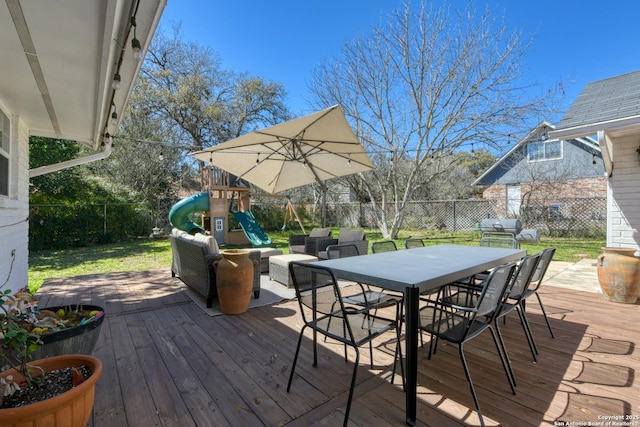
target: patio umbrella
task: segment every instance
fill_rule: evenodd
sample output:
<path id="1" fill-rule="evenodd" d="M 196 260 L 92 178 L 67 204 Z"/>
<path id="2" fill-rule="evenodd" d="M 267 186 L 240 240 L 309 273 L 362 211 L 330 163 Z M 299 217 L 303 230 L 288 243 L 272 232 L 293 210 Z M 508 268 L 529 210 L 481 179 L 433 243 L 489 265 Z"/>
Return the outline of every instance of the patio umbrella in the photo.
<path id="1" fill-rule="evenodd" d="M 325 180 L 371 170 L 374 166 L 347 122 L 341 107 L 337 105 L 327 109 L 260 130 L 252 132 L 205 150 L 189 153 L 195 158 L 210 163 L 271 193 L 275 193 L 316 182 L 321 184 L 324 197 L 325 189 Z"/>

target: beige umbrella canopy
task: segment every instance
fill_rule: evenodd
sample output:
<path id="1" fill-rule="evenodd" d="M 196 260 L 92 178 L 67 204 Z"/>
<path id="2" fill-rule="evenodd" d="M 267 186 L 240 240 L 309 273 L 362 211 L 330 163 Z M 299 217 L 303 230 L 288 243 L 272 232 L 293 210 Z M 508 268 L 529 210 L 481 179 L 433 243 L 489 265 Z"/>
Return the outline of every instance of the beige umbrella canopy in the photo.
<path id="1" fill-rule="evenodd" d="M 275 193 L 315 182 L 321 183 L 326 180 L 365 171 L 374 167 L 346 120 L 342 109 L 337 105 L 327 109 L 299 118 L 247 134 L 205 150 L 189 153 L 195 158 L 210 163 L 271 193 Z"/>

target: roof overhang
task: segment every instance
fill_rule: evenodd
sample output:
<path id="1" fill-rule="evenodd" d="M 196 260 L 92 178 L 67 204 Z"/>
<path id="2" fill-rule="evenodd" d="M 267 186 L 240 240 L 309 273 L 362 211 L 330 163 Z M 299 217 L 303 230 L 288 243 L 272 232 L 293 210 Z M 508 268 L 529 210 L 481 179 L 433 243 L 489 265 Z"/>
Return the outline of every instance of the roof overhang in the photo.
<path id="1" fill-rule="evenodd" d="M 549 132 L 549 136 L 552 138 L 557 138 L 567 140 L 591 135 L 595 135 L 599 132 L 605 132 L 609 134 L 623 134 L 635 132 L 636 134 L 640 129 L 640 115 L 613 120 L 606 121 L 595 123 L 591 123 L 579 126 L 561 129 L 557 129 Z"/>
<path id="2" fill-rule="evenodd" d="M 7 0 L 0 3 L 0 44 L 2 48 L 2 68 L 0 72 L 0 102 L 11 114 L 20 116 L 32 135 L 75 140 L 97 150 L 101 146 L 105 133 L 114 134 L 122 118 L 123 112 L 142 62 L 133 58 L 131 41 L 135 35 L 131 18 L 135 16 L 135 34 L 145 52 L 152 39 L 167 0 L 102 0 L 98 1 L 74 0 L 41 1 L 35 0 Z M 116 71 L 121 79 L 120 90 L 113 90 L 112 85 Z M 118 118 L 113 124 L 111 118 L 114 110 Z"/>
<path id="3" fill-rule="evenodd" d="M 582 137 L 597 134 L 599 144 L 602 154 L 605 171 L 605 175 L 609 177 L 613 175 L 614 165 L 612 158 L 613 146 L 616 138 L 632 134 L 636 135 L 640 135 L 640 116 L 632 116 L 619 119 L 590 124 L 562 129 L 557 129 L 548 134 L 552 137 L 566 139 Z"/>

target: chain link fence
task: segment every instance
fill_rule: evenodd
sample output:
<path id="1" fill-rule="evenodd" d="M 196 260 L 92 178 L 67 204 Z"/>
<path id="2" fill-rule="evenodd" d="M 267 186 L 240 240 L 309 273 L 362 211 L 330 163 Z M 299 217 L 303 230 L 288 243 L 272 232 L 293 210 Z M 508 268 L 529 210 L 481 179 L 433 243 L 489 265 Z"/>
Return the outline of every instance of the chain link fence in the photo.
<path id="1" fill-rule="evenodd" d="M 606 235 L 606 197 L 588 198 L 556 199 L 556 203 L 550 205 L 531 201 L 521 207 L 519 218 L 522 222 L 524 228 L 536 228 L 543 234 L 554 236 L 601 237 Z M 413 229 L 427 229 L 453 231 L 474 231 L 482 219 L 505 217 L 499 213 L 505 210 L 496 200 L 477 199 L 473 200 L 426 201 L 414 201 L 407 204 L 402 228 Z M 330 225 L 342 227 L 377 227 L 373 222 L 373 209 L 371 203 L 343 203 L 329 206 L 327 219 Z M 387 213 L 390 219 L 393 213 L 390 208 Z"/>
<path id="2" fill-rule="evenodd" d="M 30 205 L 30 250 L 85 246 L 90 244 L 105 243 L 136 237 L 150 235 L 154 226 L 167 231 L 171 226 L 168 220 L 168 212 L 177 199 L 158 199 L 157 205 L 150 209 L 146 203 L 68 204 Z M 606 235 L 606 198 L 590 198 L 559 199 L 551 205 L 533 202 L 522 205 L 520 217 L 524 228 L 538 229 L 542 235 L 601 238 Z M 474 231 L 483 218 L 501 218 L 500 212 L 504 210 L 495 200 L 414 201 L 407 204 L 402 229 L 428 229 L 446 231 Z M 372 205 L 368 203 L 336 203 L 327 206 L 327 225 L 350 228 L 376 228 Z M 259 224 L 267 231 L 283 229 L 285 225 L 285 201 L 263 201 L 253 204 L 252 210 Z M 305 225 L 317 217 L 313 206 L 297 205 L 296 210 Z M 394 213 L 390 208 L 387 213 L 390 219 Z"/>

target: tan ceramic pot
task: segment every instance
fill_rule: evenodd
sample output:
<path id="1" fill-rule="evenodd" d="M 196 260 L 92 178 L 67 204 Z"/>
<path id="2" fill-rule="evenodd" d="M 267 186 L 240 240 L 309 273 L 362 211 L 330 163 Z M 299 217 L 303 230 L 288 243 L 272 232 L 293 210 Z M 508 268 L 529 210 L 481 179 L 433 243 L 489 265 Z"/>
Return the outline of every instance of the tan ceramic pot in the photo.
<path id="1" fill-rule="evenodd" d="M 253 289 L 253 280 L 254 266 L 249 257 L 249 250 L 240 249 L 222 251 L 223 259 L 217 262 L 216 275 L 216 282 L 218 298 L 222 312 L 226 314 L 240 314 L 246 312 L 250 302 Z"/>
<path id="2" fill-rule="evenodd" d="M 33 361 L 30 365 L 37 366 L 46 371 L 86 365 L 93 374 L 81 384 L 66 392 L 49 399 L 24 406 L 15 408 L 0 409 L 0 425 L 7 427 L 27 426 L 32 427 L 48 426 L 53 427 L 86 427 L 93 408 L 95 385 L 102 373 L 102 364 L 100 360 L 92 356 L 84 355 L 61 355 Z M 12 369 L 1 373 L 1 378 L 12 374 L 15 380 L 22 377 Z"/>
<path id="3" fill-rule="evenodd" d="M 640 258 L 634 256 L 636 249 L 602 247 L 603 253 L 598 257 L 597 264 L 597 270 L 598 280 L 606 300 L 615 302 L 632 304 L 636 302 L 640 293 Z"/>

